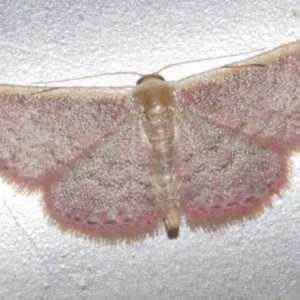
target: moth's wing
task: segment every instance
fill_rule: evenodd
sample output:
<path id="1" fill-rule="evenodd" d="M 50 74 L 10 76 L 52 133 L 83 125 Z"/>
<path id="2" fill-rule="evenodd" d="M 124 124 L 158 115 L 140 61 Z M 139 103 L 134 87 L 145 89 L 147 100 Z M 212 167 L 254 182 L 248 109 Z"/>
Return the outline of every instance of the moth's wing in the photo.
<path id="1" fill-rule="evenodd" d="M 64 174 L 44 190 L 46 202 L 46 209 L 62 228 L 69 229 L 86 234 L 92 237 L 101 237 L 113 240 L 119 238 L 125 239 L 142 237 L 154 231 L 160 217 L 160 212 L 152 192 L 150 179 L 151 175 L 149 164 L 149 152 L 144 141 L 137 117 L 134 116 L 121 124 L 114 134 L 103 138 L 86 151 L 82 158 L 66 169 Z"/>
<path id="2" fill-rule="evenodd" d="M 188 78 L 175 84 L 178 104 L 183 110 L 188 109 L 196 112 L 199 118 L 204 118 L 211 124 L 231 129 L 236 132 L 255 139 L 273 147 L 277 147 L 283 151 L 298 149 L 300 142 L 300 40 L 270 51 L 250 59 Z"/>
<path id="3" fill-rule="evenodd" d="M 47 184 L 56 173 L 73 161 L 80 158 L 95 142 L 114 132 L 129 115 L 133 105 L 130 99 L 129 91 L 121 89 L 116 91 L 112 89 L 82 88 L 46 88 L 0 85 L 0 174 L 9 181 L 15 183 L 29 191 Z"/>
<path id="4" fill-rule="evenodd" d="M 159 216 L 159 211 L 154 199 L 151 188 L 148 150 L 143 142 L 137 116 L 133 113 L 135 106 L 127 89 L 114 90 L 114 89 L 79 88 L 53 89 L 37 88 L 10 86 L 0 86 L 0 174 L 8 180 L 28 190 L 40 189 L 43 193 L 46 210 L 60 227 L 89 235 L 93 237 L 106 237 L 110 239 L 140 237 L 155 230 Z"/>
<path id="5" fill-rule="evenodd" d="M 186 111 L 177 115 L 177 151 L 175 169 L 180 183 L 179 192 L 179 201 L 181 208 L 185 213 L 188 222 L 192 227 L 199 226 L 206 228 L 213 229 L 225 224 L 251 217 L 263 209 L 264 205 L 269 205 L 269 198 L 275 193 L 286 183 L 287 163 L 286 157 L 281 153 L 245 136 L 209 123 L 205 118 L 199 117 L 196 112 Z"/>

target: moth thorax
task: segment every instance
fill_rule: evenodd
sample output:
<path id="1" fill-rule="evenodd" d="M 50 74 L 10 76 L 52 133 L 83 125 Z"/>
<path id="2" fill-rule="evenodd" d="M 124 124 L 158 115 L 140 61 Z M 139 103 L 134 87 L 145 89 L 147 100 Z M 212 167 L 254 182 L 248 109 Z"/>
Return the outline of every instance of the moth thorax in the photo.
<path id="1" fill-rule="evenodd" d="M 166 108 L 173 106 L 174 99 L 173 92 L 173 88 L 171 84 L 164 81 L 155 77 L 150 77 L 136 86 L 133 91 L 133 96 L 138 100 L 138 104 L 144 108 L 144 113 L 158 113 Z"/>

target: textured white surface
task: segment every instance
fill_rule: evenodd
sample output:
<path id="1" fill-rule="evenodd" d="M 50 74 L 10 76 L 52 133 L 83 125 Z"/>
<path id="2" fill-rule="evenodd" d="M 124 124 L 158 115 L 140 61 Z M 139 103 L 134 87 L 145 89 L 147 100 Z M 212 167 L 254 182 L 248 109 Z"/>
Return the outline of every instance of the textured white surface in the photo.
<path id="1" fill-rule="evenodd" d="M 178 240 L 168 240 L 164 232 L 143 242 L 130 245 L 107 246 L 62 233 L 55 227 L 49 224 L 42 210 L 39 195 L 25 196 L 15 192 L 5 184 L 0 185 L 0 299 L 298 299 L 300 292 L 299 280 L 300 276 L 300 164 L 299 155 L 293 157 L 290 186 L 273 199 L 273 208 L 255 220 L 246 222 L 244 226 L 235 226 L 215 233 L 191 232 L 183 225 Z M 300 1 L 252 1 L 248 3 L 221 1 L 111 1 L 105 5 L 99 1 L 43 1 L 42 5 L 35 1 L 1 2 L 0 7 L 1 22 L 0 33 L 0 83 L 29 84 L 33 82 L 65 79 L 108 72 L 133 70 L 145 73 L 151 72 L 171 63 L 205 57 L 213 57 L 273 47 L 300 39 Z M 68 85 L 133 85 L 137 77 L 116 76 L 68 83 Z M 182 68 L 175 68 L 163 73 L 166 79 L 175 79 L 204 70 L 198 66 L 186 65 Z"/>

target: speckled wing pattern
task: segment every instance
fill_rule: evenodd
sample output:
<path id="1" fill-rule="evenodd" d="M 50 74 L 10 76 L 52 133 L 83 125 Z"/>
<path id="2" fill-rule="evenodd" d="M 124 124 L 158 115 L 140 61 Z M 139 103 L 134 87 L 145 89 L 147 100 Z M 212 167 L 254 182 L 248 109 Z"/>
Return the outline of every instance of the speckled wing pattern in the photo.
<path id="1" fill-rule="evenodd" d="M 86 88 L 41 88 L 0 85 L 0 173 L 7 181 L 28 192 L 42 190 L 46 210 L 61 228 L 78 232 L 94 238 L 102 237 L 111 240 L 144 237 L 155 230 L 164 217 L 155 195 L 151 146 L 146 140 L 141 120 L 143 112 L 137 108 L 139 102 L 133 96 L 133 92 L 126 89 Z M 291 152 L 300 148 L 300 42 L 296 42 L 248 60 L 191 77 L 169 85 L 174 93 L 174 104 L 170 109 L 175 119 L 174 156 L 172 160 L 172 172 L 175 178 L 179 209 L 184 213 L 190 226 L 213 229 L 225 224 L 250 217 L 270 204 L 270 197 L 287 183 L 287 161 Z M 151 91 L 150 95 L 155 95 L 156 91 Z"/>
<path id="2" fill-rule="evenodd" d="M 106 237 L 111 239 L 136 237 L 152 231 L 161 217 L 151 186 L 150 180 L 151 176 L 148 153 L 142 140 L 139 122 L 133 118 L 123 124 L 111 135 L 98 141 L 83 157 L 72 165 L 62 178 L 53 183 L 46 193 L 46 206 L 51 214 L 57 219 L 60 225 L 67 228 L 71 227 L 75 230 L 96 237 Z"/>
<path id="3" fill-rule="evenodd" d="M 180 204 L 187 217 L 188 223 L 192 226 L 200 226 L 212 228 L 217 227 L 222 224 L 248 217 L 263 209 L 263 205 L 268 205 L 271 196 L 282 188 L 287 181 L 287 159 L 293 150 L 299 150 L 300 140 L 300 41 L 245 61 L 179 81 L 176 93 L 183 112 L 178 118 L 178 137 L 177 170 L 181 184 L 180 193 Z"/>
<path id="4" fill-rule="evenodd" d="M 110 90 L 106 93 L 103 89 L 55 89 L 48 92 L 42 88 L 36 88 L 12 86 L 1 86 L 0 91 L 0 166 L 0 171 L 4 178 L 29 192 L 38 189 L 43 191 L 46 211 L 64 229 L 70 229 L 96 237 L 98 236 L 111 238 L 135 236 L 149 232 L 155 224 L 158 214 L 149 183 L 150 173 L 147 150 L 141 140 L 139 125 L 136 118 L 131 115 L 132 100 L 125 88 L 121 93 Z"/>

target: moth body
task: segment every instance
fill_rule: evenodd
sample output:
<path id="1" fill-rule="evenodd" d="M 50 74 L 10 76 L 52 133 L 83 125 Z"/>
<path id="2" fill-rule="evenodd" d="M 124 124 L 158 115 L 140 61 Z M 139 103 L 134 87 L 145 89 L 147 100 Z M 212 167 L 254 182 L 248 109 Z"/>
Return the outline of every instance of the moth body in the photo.
<path id="1" fill-rule="evenodd" d="M 174 173 L 174 159 L 175 137 L 175 117 L 173 108 L 174 106 L 174 96 L 172 84 L 165 82 L 161 76 L 151 75 L 140 78 L 137 87 L 133 90 L 133 95 L 142 109 L 142 116 L 141 121 L 144 134 L 150 153 L 150 162 L 152 174 L 151 179 L 154 193 L 164 216 L 165 224 L 168 230 L 178 230 L 179 223 L 178 195 L 176 177 Z"/>

